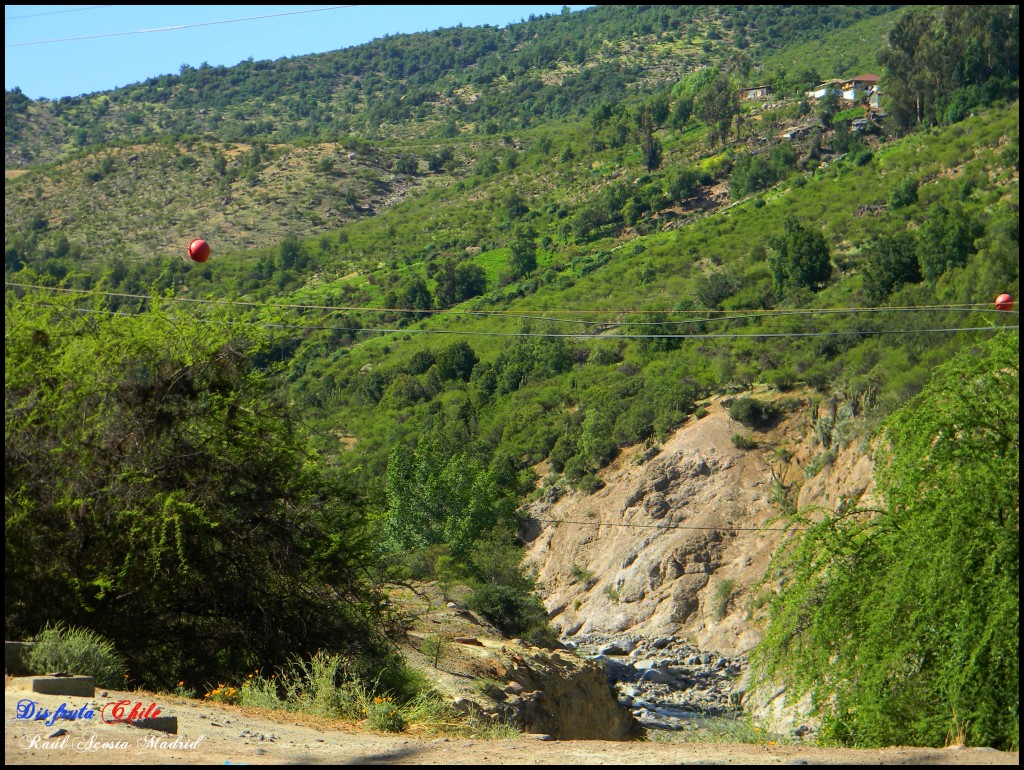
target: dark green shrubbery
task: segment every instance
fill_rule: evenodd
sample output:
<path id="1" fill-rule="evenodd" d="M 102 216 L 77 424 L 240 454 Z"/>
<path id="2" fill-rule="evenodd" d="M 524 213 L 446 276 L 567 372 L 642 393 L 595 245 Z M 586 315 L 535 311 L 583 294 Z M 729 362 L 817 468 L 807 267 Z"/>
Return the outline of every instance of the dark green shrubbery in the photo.
<path id="1" fill-rule="evenodd" d="M 750 435 L 736 433 L 731 436 L 731 441 L 736 448 L 744 450 L 749 450 L 757 448 L 758 445 L 756 439 Z"/>
<path id="2" fill-rule="evenodd" d="M 83 628 L 116 641 L 136 682 L 152 687 L 171 687 L 178 681 L 220 680 L 323 647 L 355 652 L 373 648 L 381 605 L 375 588 L 366 582 L 366 546 L 360 512 L 349 490 L 325 476 L 293 426 L 287 408 L 271 395 L 267 379 L 249 366 L 259 343 L 190 319 L 179 307 L 173 319 L 160 310 L 133 316 L 96 313 L 87 325 L 61 298 L 47 295 L 44 314 L 36 297 L 21 300 L 9 293 L 6 302 L 5 569 L 7 639 L 25 638 L 56 621 Z"/>
<path id="3" fill-rule="evenodd" d="M 730 418 L 750 428 L 763 428 L 769 425 L 781 415 L 781 410 L 775 405 L 750 397 L 739 397 L 729 407 Z"/>
<path id="4" fill-rule="evenodd" d="M 473 592 L 467 602 L 470 608 L 479 612 L 508 636 L 521 637 L 538 646 L 553 647 L 558 644 L 558 632 L 550 626 L 546 609 L 536 592 L 536 577 L 522 566 L 522 549 L 509 531 L 498 528 L 479 543 L 478 548 L 471 558 L 473 573 L 471 581 Z"/>
<path id="5" fill-rule="evenodd" d="M 753 663 L 775 682 L 784 681 L 797 693 L 812 692 L 823 721 L 822 738 L 844 744 L 872 747 L 892 745 L 942 746 L 953 741 L 1017 751 L 1019 743 L 1019 337 L 1008 332 L 982 344 L 940 368 L 923 391 L 884 423 L 878 481 L 884 508 L 878 511 L 799 512 L 793 521 L 803 529 L 775 559 L 768 577 L 786 581 L 771 610 L 771 622 Z"/>
<path id="6" fill-rule="evenodd" d="M 94 677 L 98 686 L 124 688 L 124 679 L 127 669 L 123 658 L 112 643 L 95 632 L 84 628 L 67 627 L 59 623 L 55 625 L 49 625 L 33 638 L 33 643 L 28 654 L 29 669 L 34 673 L 41 674 L 61 672 L 74 675 Z"/>

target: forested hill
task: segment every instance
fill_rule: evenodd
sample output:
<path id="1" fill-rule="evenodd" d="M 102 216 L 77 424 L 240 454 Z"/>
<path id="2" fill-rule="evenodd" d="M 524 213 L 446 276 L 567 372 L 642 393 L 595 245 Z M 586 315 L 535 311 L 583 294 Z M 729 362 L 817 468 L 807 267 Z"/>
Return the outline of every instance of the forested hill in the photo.
<path id="1" fill-rule="evenodd" d="M 8 168 L 55 160 L 84 148 L 171 136 L 211 136 L 226 142 L 340 141 L 356 136 L 367 140 L 449 138 L 468 132 L 490 134 L 588 114 L 595 106 L 678 81 L 688 71 L 725 62 L 752 86 L 767 83 L 794 90 L 814 87 L 822 79 L 870 70 L 876 53 L 871 46 L 843 45 L 826 61 L 814 56 L 793 63 L 779 58 L 767 72 L 757 66 L 764 58 L 799 43 L 826 41 L 873 18 L 891 18 L 895 6 L 638 6 L 597 6 L 581 12 L 545 16 L 505 27 L 457 28 L 389 37 L 335 52 L 267 61 L 245 61 L 234 67 L 183 67 L 179 75 L 164 75 L 108 92 L 32 102 L 16 91 L 6 93 L 5 158 Z"/>
<path id="2" fill-rule="evenodd" d="M 894 416 L 934 435 L 889 434 L 952 452 L 923 467 L 897 447 L 893 459 L 949 504 L 951 527 L 940 542 L 961 548 L 934 574 L 922 548 L 880 553 L 864 563 L 923 578 L 930 613 L 905 639 L 877 612 L 857 615 L 895 657 L 878 656 L 870 684 L 886 691 L 846 693 L 846 712 L 833 714 L 836 740 L 941 741 L 962 728 L 976 744 L 1017 746 L 1017 634 L 995 629 L 983 615 L 993 591 L 1004 618 L 1016 618 L 1018 485 L 1005 469 L 1018 467 L 1017 310 L 997 295 L 1019 296 L 1019 6 L 635 6 L 601 6 L 508 26 L 396 36 L 330 54 L 185 71 L 109 92 L 45 102 L 6 92 L 5 281 L 7 638 L 23 638 L 55 622 L 84 626 L 123 644 L 135 682 L 228 681 L 324 648 L 350 656 L 352 675 L 402 693 L 387 638 L 401 629 L 386 597 L 393 582 L 429 578 L 471 587 L 471 605 L 507 633 L 548 645 L 557 637 L 520 556 L 526 502 L 600 490 L 612 462 L 644 462 L 712 396 L 773 389 L 773 403 L 742 399 L 733 444 L 792 458 L 790 446 L 758 447 L 757 435 L 785 409 L 805 409 L 820 452 L 798 472 L 810 478 L 847 447 L 871 447 L 875 429 Z M 831 655 L 852 655 L 844 606 L 815 615 L 842 565 L 883 542 L 856 513 L 793 511 L 783 489 L 776 499 L 781 517 L 811 517 L 834 561 L 818 562 L 814 543 L 796 551 L 776 619 L 774 670 L 829 697 Z M 943 362 L 943 388 L 969 377 L 968 401 L 929 420 L 902 408 L 947 402 L 929 383 Z M 979 422 L 964 454 L 940 437 L 961 433 L 975 397 L 1000 424 L 996 431 Z M 923 513 L 892 475 L 892 532 Z M 186 246 L 200 236 L 213 248 L 209 261 L 189 261 Z M 987 507 L 963 503 L 988 484 Z M 842 597 L 870 595 L 847 582 Z"/>

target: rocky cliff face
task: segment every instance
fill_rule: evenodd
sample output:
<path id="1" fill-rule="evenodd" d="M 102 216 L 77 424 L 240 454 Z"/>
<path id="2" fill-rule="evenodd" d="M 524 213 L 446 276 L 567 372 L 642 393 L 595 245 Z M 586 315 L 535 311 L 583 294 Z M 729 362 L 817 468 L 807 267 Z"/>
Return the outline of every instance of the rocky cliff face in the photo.
<path id="1" fill-rule="evenodd" d="M 499 713 L 522 726 L 526 732 L 546 734 L 561 740 L 630 740 L 642 736 L 641 724 L 625 709 L 617 703 L 603 667 L 594 662 L 582 659 L 566 651 L 543 651 L 532 647 L 511 652 L 508 673 L 510 684 L 505 688 L 506 696 L 500 703 Z"/>
<path id="2" fill-rule="evenodd" d="M 442 601 L 436 584 L 426 584 L 417 589 L 415 596 L 405 593 L 398 596 L 414 626 L 401 644 L 405 661 L 425 675 L 436 691 L 445 695 L 458 710 L 475 716 L 483 723 L 495 720 L 513 723 L 525 732 L 544 735 L 557 740 L 630 740 L 643 736 L 643 726 L 619 701 L 602 663 L 574 654 L 570 649 L 546 650 L 515 639 L 505 639 L 495 627 L 453 601 Z"/>
<path id="3" fill-rule="evenodd" d="M 784 535 L 780 523 L 770 523 L 787 506 L 832 508 L 871 501 L 871 461 L 859 442 L 841 446 L 842 429 L 855 425 L 851 412 L 812 404 L 811 398 L 762 392 L 754 395 L 758 400 L 779 402 L 784 415 L 764 431 L 752 431 L 729 417 L 730 398 L 709 403 L 706 415 L 683 426 L 656 452 L 639 447 L 625 453 L 601 475 L 607 486 L 591 495 L 551 489 L 529 509 L 527 561 L 536 569 L 550 616 L 566 641 L 623 636 L 651 640 L 670 636 L 721 656 L 743 656 L 758 643 L 773 585 L 758 585 Z M 732 442 L 735 433 L 756 439 L 757 448 L 741 449 Z"/>

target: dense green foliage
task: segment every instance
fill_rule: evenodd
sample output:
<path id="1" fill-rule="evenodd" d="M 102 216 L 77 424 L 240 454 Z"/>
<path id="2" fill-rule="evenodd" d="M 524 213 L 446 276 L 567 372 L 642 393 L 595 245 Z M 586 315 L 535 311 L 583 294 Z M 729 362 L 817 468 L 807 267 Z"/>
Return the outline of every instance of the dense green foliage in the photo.
<path id="1" fill-rule="evenodd" d="M 632 447 L 665 441 L 706 395 L 763 384 L 810 388 L 872 422 L 919 393 L 934 367 L 1018 320 L 990 308 L 997 293 L 1019 293 L 1019 119 L 1011 48 L 998 11 L 940 11 L 964 24 L 928 45 L 932 59 L 963 61 L 961 28 L 996 69 L 964 110 L 934 109 L 935 120 L 852 127 L 864 105 L 809 104 L 803 94 L 826 78 L 873 72 L 892 26 L 936 19 L 940 10 L 866 6 L 599 6 L 498 29 L 457 29 L 390 38 L 321 56 L 192 69 L 105 94 L 38 102 L 7 92 L 7 159 L 26 172 L 6 182 L 5 273 L 7 280 L 7 633 L 32 634 L 54 618 L 79 623 L 132 646 L 131 673 L 145 681 L 177 681 L 188 672 L 235 673 L 318 648 L 373 654 L 372 678 L 387 659 L 375 645 L 382 580 L 429 579 L 470 584 L 473 607 L 509 632 L 548 644 L 553 637 L 516 537 L 517 508 L 535 495 L 600 489 L 602 469 Z M 733 417 L 754 430 L 770 426 L 775 415 L 761 402 L 738 398 Z M 183 245 L 198 231 L 214 244 L 214 258 L 201 266 L 180 260 Z M 882 92 L 898 99 L 917 72 L 892 68 Z M 740 101 L 740 86 L 773 85 L 770 102 Z M 1004 739 L 998 718 L 979 715 L 972 729 Z M 53 287 L 29 304 L 16 298 L 27 284 Z M 782 139 L 779 132 L 798 124 L 811 126 L 803 138 Z M 759 436 L 743 431 L 736 444 L 755 449 Z M 875 740 L 858 725 L 844 739 Z"/>
<path id="2" fill-rule="evenodd" d="M 423 549 L 435 545 L 445 545 L 459 562 L 468 564 L 473 545 L 498 524 L 511 525 L 516 499 L 507 491 L 503 491 L 494 471 L 463 452 L 445 452 L 437 443 L 423 440 L 411 455 L 405 447 L 395 447 L 389 458 L 386 485 L 388 506 L 384 529 L 386 536 L 384 551 L 397 554 Z"/>
<path id="3" fill-rule="evenodd" d="M 221 677 L 325 646 L 348 653 L 372 650 L 382 607 L 366 579 L 367 555 L 352 494 L 322 475 L 287 411 L 272 394 L 268 379 L 251 371 L 250 359 L 261 343 L 161 309 L 135 316 L 105 314 L 104 307 L 36 294 L 22 298 L 8 291 L 5 306 L 5 536 L 6 633 L 11 639 L 29 635 L 50 622 L 81 625 L 117 641 L 138 681 L 152 685 Z"/>
<path id="4" fill-rule="evenodd" d="M 948 5 L 914 8 L 904 12 L 888 35 L 888 46 L 880 56 L 886 75 L 886 102 L 896 124 L 904 128 L 921 123 L 952 123 L 961 120 L 973 109 L 999 98 L 1017 99 L 1019 85 L 1015 82 L 1019 66 L 1019 5 Z"/>
<path id="5" fill-rule="evenodd" d="M 90 629 L 70 627 L 57 623 L 45 628 L 32 639 L 33 643 L 28 651 L 27 660 L 29 671 L 38 674 L 56 673 L 60 672 L 73 675 L 92 676 L 99 687 L 118 688 L 123 687 L 126 670 L 125 662 L 113 643 Z"/>
<path id="6" fill-rule="evenodd" d="M 766 672 L 786 679 L 802 691 L 812 688 L 824 717 L 823 736 L 842 743 L 861 746 L 938 745 L 965 739 L 967 744 L 1019 749 L 1019 346 L 1017 334 L 1004 334 L 967 351 L 939 369 L 919 395 L 885 421 L 878 482 L 885 509 L 878 511 L 845 510 L 816 517 L 805 512 L 794 520 L 811 528 L 795 537 L 774 564 L 775 576 L 786 580 L 772 608 L 770 627 L 757 655 Z"/>

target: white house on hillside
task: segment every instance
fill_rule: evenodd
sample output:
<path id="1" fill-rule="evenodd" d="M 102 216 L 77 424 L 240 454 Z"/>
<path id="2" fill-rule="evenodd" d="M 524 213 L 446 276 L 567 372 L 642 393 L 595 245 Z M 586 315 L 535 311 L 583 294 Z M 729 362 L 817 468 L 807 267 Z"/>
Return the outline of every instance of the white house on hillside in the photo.
<path id="1" fill-rule="evenodd" d="M 879 76 L 871 74 L 864 74 L 843 82 L 841 87 L 843 99 L 850 102 L 856 102 L 863 96 L 869 93 L 872 88 L 876 87 L 879 80 Z"/>
<path id="2" fill-rule="evenodd" d="M 814 90 L 805 92 L 806 97 L 816 100 L 821 99 L 830 94 L 841 95 L 842 91 L 840 87 L 842 81 L 836 80 L 832 80 L 820 85 Z"/>

